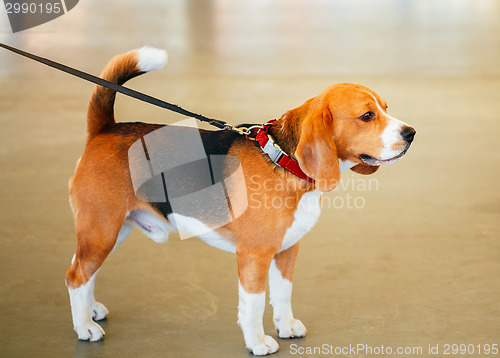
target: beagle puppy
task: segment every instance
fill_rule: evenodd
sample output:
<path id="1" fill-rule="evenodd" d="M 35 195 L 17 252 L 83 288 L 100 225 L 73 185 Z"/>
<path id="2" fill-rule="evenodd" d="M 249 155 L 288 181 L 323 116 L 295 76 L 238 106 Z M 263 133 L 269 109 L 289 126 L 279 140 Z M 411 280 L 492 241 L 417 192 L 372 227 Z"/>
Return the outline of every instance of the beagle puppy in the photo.
<path id="1" fill-rule="evenodd" d="M 377 93 L 361 85 L 345 83 L 331 86 L 299 107 L 288 111 L 278 119 L 258 128 L 257 138 L 250 138 L 228 130 L 209 131 L 180 126 L 166 126 L 136 122 L 132 123 L 116 123 L 113 110 L 116 92 L 98 85 L 92 95 L 87 115 L 88 136 L 84 152 L 70 181 L 70 202 L 74 215 L 78 248 L 64 279 L 69 291 L 74 328 L 80 340 L 100 341 L 105 331 L 95 322 L 105 318 L 110 311 L 94 299 L 94 284 L 97 273 L 107 256 L 120 245 L 135 225 L 156 242 L 166 241 L 170 232 L 180 231 L 199 238 L 216 247 L 236 253 L 239 282 L 238 323 L 242 330 L 246 346 L 254 355 L 266 355 L 278 351 L 277 341 L 264 333 L 263 322 L 266 282 L 269 277 L 270 303 L 274 310 L 273 319 L 280 338 L 304 337 L 306 333 L 305 325 L 293 316 L 291 302 L 293 270 L 300 240 L 315 224 L 320 214 L 322 192 L 334 190 L 343 172 L 349 169 L 361 174 L 372 174 L 382 165 L 391 164 L 399 160 L 408 150 L 415 134 L 414 129 L 388 114 L 386 102 Z M 138 75 L 162 67 L 166 62 L 166 52 L 149 47 L 145 47 L 116 57 L 105 67 L 102 76 L 105 80 L 121 84 Z M 210 189 L 204 200 L 185 200 L 189 205 L 177 205 L 179 200 L 206 189 Z M 186 146 L 199 148 L 206 155 L 186 159 Z"/>

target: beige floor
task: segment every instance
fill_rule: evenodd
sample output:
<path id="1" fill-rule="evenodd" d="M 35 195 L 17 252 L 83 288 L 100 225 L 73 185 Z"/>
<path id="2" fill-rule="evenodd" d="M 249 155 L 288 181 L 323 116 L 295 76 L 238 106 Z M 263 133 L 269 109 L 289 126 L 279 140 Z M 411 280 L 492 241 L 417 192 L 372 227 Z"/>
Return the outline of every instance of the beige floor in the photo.
<path id="1" fill-rule="evenodd" d="M 340 347 L 365 343 L 373 347 L 423 347 L 423 357 L 438 357 L 428 353 L 428 347 L 439 344 L 439 357 L 444 357 L 445 344 L 474 344 L 478 358 L 478 345 L 500 343 L 500 196 L 499 192 L 500 74 L 500 3 L 494 0 L 272 1 L 116 1 L 82 0 L 70 13 L 49 23 L 13 36 L 4 11 L 0 15 L 0 40 L 97 74 L 112 55 L 146 44 L 168 49 L 171 63 L 163 70 L 133 81 L 129 85 L 193 110 L 232 122 L 263 122 L 301 104 L 330 84 L 347 81 L 365 84 L 387 98 L 390 113 L 414 126 L 418 133 L 413 147 L 403 161 L 368 178 L 348 173 L 342 178 L 348 188 L 331 194 L 317 226 L 303 239 L 295 274 L 294 311 L 309 329 L 306 339 L 280 341 L 281 348 L 276 357 L 307 356 L 294 353 L 293 345 L 308 349 L 325 344 Z M 242 357 L 248 356 L 236 321 L 237 289 L 235 257 L 192 239 L 158 245 L 136 232 L 107 260 L 97 280 L 96 295 L 112 312 L 103 326 L 108 334 L 100 343 L 78 342 L 72 329 L 70 309 L 63 278 L 75 248 L 73 224 L 67 198 L 67 181 L 84 146 L 86 108 L 93 86 L 1 50 L 0 59 L 0 357 Z M 122 121 L 171 122 L 182 118 L 122 96 L 117 100 L 117 118 Z M 265 317 L 265 331 L 275 336 L 269 308 Z"/>

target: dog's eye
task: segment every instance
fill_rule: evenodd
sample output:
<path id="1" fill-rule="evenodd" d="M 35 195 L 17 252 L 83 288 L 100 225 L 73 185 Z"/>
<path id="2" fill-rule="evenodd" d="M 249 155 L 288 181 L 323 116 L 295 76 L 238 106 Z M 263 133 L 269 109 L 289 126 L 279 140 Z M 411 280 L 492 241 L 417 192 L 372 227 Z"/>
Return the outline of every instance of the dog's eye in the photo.
<path id="1" fill-rule="evenodd" d="M 375 114 L 373 112 L 369 111 L 370 112 L 367 112 L 358 118 L 361 120 L 365 122 L 368 122 L 374 119 L 375 118 Z"/>

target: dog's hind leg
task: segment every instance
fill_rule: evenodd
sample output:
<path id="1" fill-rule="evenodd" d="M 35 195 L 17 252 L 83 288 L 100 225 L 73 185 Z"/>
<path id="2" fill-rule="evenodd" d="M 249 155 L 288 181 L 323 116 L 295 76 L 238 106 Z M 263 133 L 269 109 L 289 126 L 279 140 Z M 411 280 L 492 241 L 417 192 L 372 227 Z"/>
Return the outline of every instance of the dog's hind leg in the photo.
<path id="1" fill-rule="evenodd" d="M 95 301 L 94 294 L 94 288 L 95 278 L 99 269 L 106 258 L 116 245 L 123 241 L 130 231 L 129 224 L 123 223 L 124 215 L 117 215 L 113 218 L 105 215 L 101 215 L 102 220 L 98 220 L 92 215 L 88 215 L 80 212 L 76 217 L 76 229 L 78 241 L 78 247 L 72 263 L 66 274 L 66 284 L 70 295 L 71 307 L 74 328 L 80 340 L 99 341 L 104 335 L 104 330 L 92 320 L 104 319 L 109 312 L 105 306 Z"/>
<path id="2" fill-rule="evenodd" d="M 95 301 L 94 291 L 95 277 L 98 271 L 97 270 L 91 281 L 91 286 L 89 289 L 91 296 L 91 304 L 90 306 L 91 310 L 91 314 L 94 321 L 104 320 L 109 313 L 109 311 L 102 303 Z M 126 221 L 122 226 L 119 233 L 115 244 L 110 254 L 114 252 L 118 247 L 127 237 L 130 233 L 132 229 L 132 224 Z"/>

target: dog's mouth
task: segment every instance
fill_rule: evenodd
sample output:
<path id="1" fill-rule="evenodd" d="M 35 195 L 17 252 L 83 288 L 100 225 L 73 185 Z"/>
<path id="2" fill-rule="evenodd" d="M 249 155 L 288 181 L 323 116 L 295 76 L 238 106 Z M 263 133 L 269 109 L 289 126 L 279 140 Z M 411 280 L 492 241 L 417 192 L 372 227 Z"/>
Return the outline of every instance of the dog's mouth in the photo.
<path id="1" fill-rule="evenodd" d="M 372 166 L 376 166 L 392 164 L 396 162 L 400 159 L 405 155 L 409 148 L 409 146 L 405 149 L 399 154 L 392 158 L 388 159 L 381 160 L 365 154 L 361 154 L 359 158 L 365 164 Z"/>

